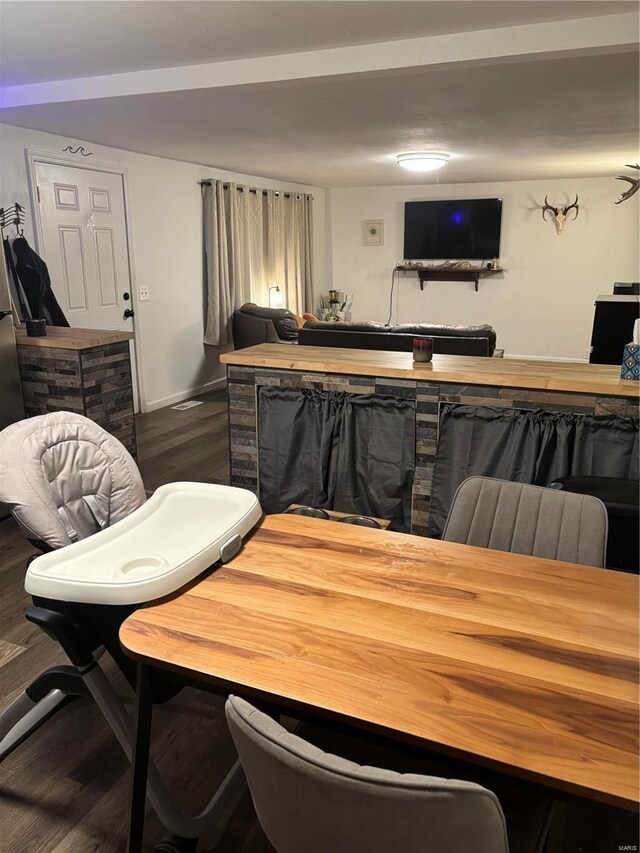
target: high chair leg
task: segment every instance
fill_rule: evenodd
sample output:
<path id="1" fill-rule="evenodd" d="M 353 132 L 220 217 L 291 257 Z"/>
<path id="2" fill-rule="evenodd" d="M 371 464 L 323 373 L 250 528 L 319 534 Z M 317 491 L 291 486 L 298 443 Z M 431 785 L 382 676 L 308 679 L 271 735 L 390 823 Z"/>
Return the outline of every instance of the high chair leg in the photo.
<path id="1" fill-rule="evenodd" d="M 48 718 L 70 701 L 71 697 L 58 689 L 53 689 L 38 701 L 34 701 L 29 695 L 27 691 L 22 692 L 0 717 L 0 761 L 2 761 Z"/>
<path id="2" fill-rule="evenodd" d="M 19 695 L 0 717 L 0 762 L 21 743 L 47 719 L 75 698 L 90 695 L 80 673 L 74 666 L 62 665 L 47 669 Z"/>
<path id="3" fill-rule="evenodd" d="M 217 835 L 221 835 L 224 828 L 240 798 L 246 789 L 246 781 L 239 760 L 235 762 L 203 810 L 196 816 L 187 816 L 177 808 L 154 762 L 150 758 L 148 769 L 147 796 L 159 819 L 168 830 L 183 839 L 196 839 L 206 832 L 209 836 L 215 827 Z M 133 723 L 121 701 L 98 663 L 83 673 L 85 684 L 105 717 L 129 760 L 133 757 Z"/>

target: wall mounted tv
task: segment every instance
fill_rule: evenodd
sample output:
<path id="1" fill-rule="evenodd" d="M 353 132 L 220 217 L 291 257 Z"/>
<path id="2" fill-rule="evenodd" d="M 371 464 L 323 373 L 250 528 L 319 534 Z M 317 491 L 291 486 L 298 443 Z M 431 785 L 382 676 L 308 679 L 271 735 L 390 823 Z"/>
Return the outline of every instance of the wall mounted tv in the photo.
<path id="1" fill-rule="evenodd" d="M 405 203 L 404 256 L 405 260 L 477 260 L 488 260 L 499 257 L 502 203 L 502 198 L 487 198 L 483 199 L 415 201 Z"/>

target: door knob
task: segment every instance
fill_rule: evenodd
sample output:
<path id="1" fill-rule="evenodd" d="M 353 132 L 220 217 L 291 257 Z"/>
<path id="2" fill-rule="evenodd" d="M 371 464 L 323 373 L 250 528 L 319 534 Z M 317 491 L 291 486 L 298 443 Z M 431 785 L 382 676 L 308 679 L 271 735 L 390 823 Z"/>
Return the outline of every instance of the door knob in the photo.
<path id="1" fill-rule="evenodd" d="M 134 310 L 128 308 L 124 310 L 124 318 L 130 318 L 135 316 L 135 314 Z"/>

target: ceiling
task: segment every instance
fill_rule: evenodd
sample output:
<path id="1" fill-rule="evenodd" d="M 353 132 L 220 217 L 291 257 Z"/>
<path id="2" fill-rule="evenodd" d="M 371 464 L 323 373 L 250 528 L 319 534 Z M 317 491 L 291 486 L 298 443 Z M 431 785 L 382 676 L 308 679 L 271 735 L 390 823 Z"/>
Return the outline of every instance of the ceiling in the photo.
<path id="1" fill-rule="evenodd" d="M 502 0 L 442 0 L 438 2 L 366 0 L 323 0 L 298 2 L 294 0 L 216 0 L 210 3 L 199 0 L 40 0 L 0 0 L 0 80 L 3 86 L 203 63 L 312 50 L 531 23 L 602 15 L 637 8 L 637 3 L 612 0 L 584 2 L 580 0 L 530 0 L 526 2 L 506 2 Z"/>
<path id="2" fill-rule="evenodd" d="M 323 186 L 352 186 L 430 183 L 437 178 L 404 172 L 395 165 L 394 154 L 417 149 L 449 151 L 453 157 L 438 177 L 445 183 L 610 175 L 638 157 L 639 75 L 637 46 L 621 46 L 605 36 L 615 26 L 615 16 L 638 8 L 638 3 L 451 0 L 444 2 L 294 2 L 235 0 L 231 2 L 77 2 L 1 0 L 0 5 L 0 61 L 4 86 L 133 71 L 134 94 L 119 95 L 116 75 L 83 82 L 81 99 L 47 96 L 45 85 L 37 100 L 1 109 L 1 121 L 89 142 L 272 178 Z M 209 63 L 208 70 L 227 69 L 234 77 L 235 67 L 225 62 L 309 50 L 305 75 L 280 74 L 240 82 L 144 89 L 152 69 Z M 498 55 L 501 39 L 519 44 L 525 36 L 504 27 L 531 25 L 526 35 L 537 48 L 556 31 L 535 28 L 570 16 L 576 22 L 562 32 L 594 31 L 580 17 L 600 16 L 603 43 L 578 50 L 568 34 L 547 55 L 522 48 L 521 55 Z M 404 38 L 416 57 L 405 67 L 386 59 L 394 44 L 379 45 L 381 62 L 364 73 L 354 46 L 354 73 L 343 73 L 351 57 L 349 46 L 392 41 Z M 438 41 L 415 42 L 416 38 L 468 32 L 485 30 L 484 54 L 458 56 L 456 40 L 445 49 Z M 332 73 L 334 55 L 321 52 L 334 47 L 344 48 L 339 73 Z M 101 81 L 115 82 L 108 98 Z M 438 50 L 439 62 L 427 64 Z"/>

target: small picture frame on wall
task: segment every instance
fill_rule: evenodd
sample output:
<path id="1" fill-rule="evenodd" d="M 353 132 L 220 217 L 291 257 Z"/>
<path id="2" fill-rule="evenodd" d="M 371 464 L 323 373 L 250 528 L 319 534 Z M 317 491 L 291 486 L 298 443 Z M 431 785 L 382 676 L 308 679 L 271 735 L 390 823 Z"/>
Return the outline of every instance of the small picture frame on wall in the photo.
<path id="1" fill-rule="evenodd" d="M 362 223 L 362 240 L 364 246 L 380 246 L 384 245 L 384 220 L 364 220 Z"/>

